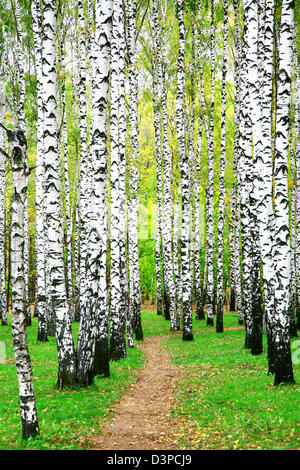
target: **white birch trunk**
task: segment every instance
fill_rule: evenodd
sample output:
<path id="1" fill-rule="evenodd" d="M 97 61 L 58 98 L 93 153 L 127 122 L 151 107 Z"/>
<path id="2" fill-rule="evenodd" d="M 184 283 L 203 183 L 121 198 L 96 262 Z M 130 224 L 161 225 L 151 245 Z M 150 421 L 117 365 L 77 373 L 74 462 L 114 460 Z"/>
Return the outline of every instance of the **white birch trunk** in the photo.
<path id="1" fill-rule="evenodd" d="M 45 245 L 44 206 L 44 179 L 43 136 L 43 116 L 44 112 L 43 105 L 42 78 L 42 23 L 41 6 L 39 0 L 34 0 L 31 6 L 33 25 L 34 43 L 34 47 L 36 62 L 37 84 L 37 124 L 36 129 L 37 139 L 36 162 L 36 235 L 35 239 L 36 257 L 36 281 L 35 304 L 35 310 L 38 316 L 38 341 L 47 341 L 46 299 L 45 286 Z"/>
<path id="2" fill-rule="evenodd" d="M 136 44 L 136 0 L 129 0 L 127 8 L 128 36 L 128 48 L 129 64 L 130 68 L 129 73 L 129 111 L 130 133 L 130 158 L 131 162 L 129 170 L 129 183 L 130 187 L 129 191 L 128 212 L 128 246 L 129 264 L 130 286 L 130 313 L 132 321 L 132 326 L 137 340 L 143 340 L 143 334 L 141 320 L 141 297 L 140 278 L 139 259 L 138 236 L 138 218 L 139 196 L 138 192 L 139 182 L 138 155 L 139 157 L 139 136 L 138 113 L 138 94 L 137 71 Z"/>
<path id="3" fill-rule="evenodd" d="M 64 274 L 62 229 L 60 215 L 60 162 L 58 149 L 57 132 L 56 107 L 56 67 L 55 62 L 56 14 L 55 7 L 50 0 L 44 0 L 44 47 L 43 94 L 45 106 L 43 137 L 44 141 L 45 183 L 45 218 L 47 226 L 47 264 L 49 271 L 52 306 L 55 313 L 56 329 L 56 338 L 58 354 L 58 387 L 74 383 L 76 370 L 74 347 L 70 319 L 67 304 Z"/>
<path id="4" fill-rule="evenodd" d="M 25 85 L 24 64 L 23 49 L 23 28 L 21 22 L 21 9 L 19 0 L 15 0 L 15 11 L 17 36 L 16 40 L 17 60 L 19 79 L 19 87 L 20 93 L 17 112 L 18 119 L 20 128 L 26 136 L 25 111 L 25 102 L 26 98 Z M 27 209 L 28 202 L 26 198 L 25 205 L 24 222 L 25 226 L 24 243 L 24 268 L 25 290 L 25 305 L 26 311 L 25 315 L 26 321 L 26 325 L 31 325 L 31 316 L 29 296 L 29 239 L 28 216 L 28 207 Z"/>
<path id="5" fill-rule="evenodd" d="M 62 87 L 63 113 L 63 156 L 64 176 L 64 180 L 66 196 L 66 237 L 67 259 L 66 265 L 67 275 L 68 299 L 70 318 L 72 322 L 74 319 L 73 293 L 72 274 L 72 219 L 70 201 L 69 169 L 68 154 L 67 128 L 66 113 L 66 104 L 65 81 L 65 76 L 64 81 Z"/>
<path id="6" fill-rule="evenodd" d="M 33 380 L 30 357 L 27 344 L 26 325 L 26 314 L 24 301 L 25 295 L 24 262 L 24 247 L 25 225 L 24 215 L 25 209 L 25 203 L 27 195 L 27 149 L 25 133 L 19 128 L 13 131 L 8 131 L 8 139 L 12 148 L 12 157 L 11 161 L 13 178 L 12 226 L 11 227 L 11 251 L 12 273 L 12 330 L 15 358 L 18 378 L 22 428 L 22 433 L 24 440 L 39 434 L 39 428 L 33 388 Z"/>
<path id="7" fill-rule="evenodd" d="M 125 337 L 125 330 L 124 317 L 122 318 L 121 304 L 122 294 L 121 290 L 120 241 L 120 180 L 119 136 L 119 80 L 120 68 L 124 69 L 120 52 L 120 29 L 119 25 L 121 17 L 121 5 L 119 0 L 114 0 L 114 9 L 111 54 L 111 100 L 110 123 L 111 153 L 111 173 L 110 177 L 111 197 L 111 215 L 110 219 L 111 251 L 110 284 L 110 358 L 113 360 L 118 360 L 126 356 Z"/>
<path id="8" fill-rule="evenodd" d="M 275 246 L 274 257 L 276 265 L 275 278 L 275 312 L 272 332 L 274 340 L 275 360 L 275 385 L 284 382 L 294 382 L 290 345 L 289 328 L 290 324 L 288 312 L 288 295 L 290 276 L 290 249 L 288 187 L 287 169 L 288 157 L 289 113 L 291 86 L 292 33 L 294 25 L 294 2 L 290 0 L 283 0 L 282 5 L 279 51 L 279 66 L 276 121 L 275 154 L 275 166 L 274 170 L 275 176 L 274 204 L 275 208 L 275 229 L 274 238 Z"/>
<path id="9" fill-rule="evenodd" d="M 111 60 L 111 42 L 113 7 L 113 0 L 107 0 L 96 4 L 96 24 L 95 45 L 93 49 L 95 54 L 94 59 L 95 87 L 93 97 L 92 110 L 93 124 L 92 128 L 90 153 L 92 162 L 93 182 L 91 200 L 91 216 L 90 231 L 88 239 L 87 272 L 88 277 L 87 306 L 88 317 L 86 317 L 83 331 L 88 333 L 82 335 L 82 349 L 85 353 L 82 357 L 82 369 L 80 381 L 86 384 L 90 382 L 95 375 L 102 375 L 109 376 L 108 325 L 106 270 L 107 219 L 106 212 L 107 158 L 107 110 L 110 64 Z M 79 348 L 77 350 L 78 362 L 81 356 Z M 84 341 L 88 342 L 89 348 L 84 346 Z M 96 330 L 90 329 L 91 325 Z"/>
<path id="10" fill-rule="evenodd" d="M 298 64 L 296 60 L 296 72 L 295 95 L 295 156 L 296 178 L 297 183 L 296 188 L 296 238 L 295 242 L 296 246 L 296 268 L 297 290 L 297 313 L 296 311 L 297 319 L 297 329 L 300 328 L 300 265 L 300 81 L 298 69 Z"/>
<path id="11" fill-rule="evenodd" d="M 7 325 L 6 300 L 5 277 L 5 219 L 6 221 L 5 212 L 5 167 L 6 159 L 5 155 L 0 152 L 0 313 L 1 325 Z M 0 129 L 0 148 L 4 150 L 5 139 L 5 135 L 2 129 Z"/>
<path id="12" fill-rule="evenodd" d="M 240 256 L 240 176 L 238 170 L 238 163 L 241 152 L 240 145 L 240 137 L 239 133 L 240 129 L 239 123 L 240 119 L 240 72 L 241 48 L 239 9 L 239 0 L 234 0 L 235 33 L 235 55 L 234 78 L 235 91 L 234 112 L 235 133 L 234 142 L 234 158 L 233 175 L 235 180 L 233 184 L 232 195 L 231 226 L 235 224 L 234 231 L 234 237 L 232 251 L 234 254 L 234 267 L 232 267 L 234 274 L 234 281 L 236 297 L 236 304 L 238 316 L 238 324 L 244 324 L 243 316 L 242 293 L 242 278 Z M 235 222 L 233 218 L 235 212 Z"/>
<path id="13" fill-rule="evenodd" d="M 208 271 L 207 278 L 207 325 L 213 325 L 214 303 L 214 276 L 213 267 L 214 261 L 213 256 L 214 234 L 214 224 L 213 220 L 214 204 L 214 117 L 215 85 L 215 36 L 214 13 L 214 0 L 211 0 L 211 42 L 210 46 L 211 60 L 211 90 L 210 113 L 210 117 L 208 139 L 208 173 L 207 196 L 207 267 Z"/>
<path id="14" fill-rule="evenodd" d="M 228 1 L 224 0 L 224 4 L 223 8 L 224 12 L 223 31 L 223 53 L 222 72 L 221 95 L 221 148 L 219 182 L 219 200 L 218 223 L 218 235 L 217 239 L 218 243 L 217 258 L 217 309 L 216 332 L 223 332 L 223 310 L 224 306 L 223 295 L 223 239 L 224 221 L 225 199 L 225 175 L 226 153 L 226 90 L 227 68 L 227 48 L 228 26 Z"/>
<path id="15" fill-rule="evenodd" d="M 160 88 L 162 84 L 160 80 L 159 73 L 161 70 L 161 64 L 158 62 L 161 60 L 160 47 L 160 35 L 157 4 L 156 0 L 153 0 L 152 5 L 152 14 L 154 43 L 154 51 L 152 60 L 153 62 L 153 100 L 154 122 L 155 138 L 156 160 L 156 176 L 157 218 L 156 241 L 156 296 L 157 314 L 162 316 L 162 286 L 161 263 L 162 230 L 162 197 L 162 150 L 161 146 L 162 142 L 161 127 L 161 111 Z"/>
<path id="16" fill-rule="evenodd" d="M 190 219 L 189 214 L 190 188 L 189 173 L 188 156 L 185 147 L 185 136 L 184 113 L 183 105 L 184 75 L 185 39 L 185 33 L 183 9 L 183 4 L 182 0 L 178 0 L 177 4 L 178 12 L 179 34 L 179 49 L 177 67 L 177 85 L 176 108 L 177 132 L 178 147 L 180 162 L 181 179 L 182 201 L 182 221 L 181 246 L 182 292 L 183 340 L 189 341 L 193 340 L 192 323 L 191 285 L 191 270 L 189 256 L 189 223 Z"/>
<path id="17" fill-rule="evenodd" d="M 252 189 L 249 193 L 251 224 L 252 256 L 251 288 L 252 302 L 251 300 L 253 329 L 250 340 L 251 353 L 256 355 L 261 354 L 263 350 L 262 339 L 262 319 L 263 319 L 261 307 L 261 259 L 260 236 L 259 230 L 262 228 L 259 223 L 259 219 L 261 192 L 259 182 L 262 173 L 258 169 L 262 152 L 262 135 L 260 131 L 262 126 L 262 114 L 259 85 L 259 61 L 261 57 L 260 50 L 260 37 L 263 26 L 260 15 L 259 6 L 257 0 L 245 5 L 245 14 L 247 18 L 249 30 L 249 46 L 247 56 L 250 107 L 252 131 L 253 161 L 253 178 Z"/>
<path id="18" fill-rule="evenodd" d="M 79 204 L 80 226 L 80 310 L 85 308 L 84 301 L 85 303 L 86 277 L 86 263 L 88 236 L 88 194 L 90 190 L 88 185 L 87 166 L 87 121 L 86 117 L 87 113 L 86 90 L 86 44 L 85 21 L 84 9 L 82 0 L 78 0 L 78 16 L 79 38 L 79 81 L 78 85 L 79 99 L 79 118 L 80 140 L 80 163 Z"/>

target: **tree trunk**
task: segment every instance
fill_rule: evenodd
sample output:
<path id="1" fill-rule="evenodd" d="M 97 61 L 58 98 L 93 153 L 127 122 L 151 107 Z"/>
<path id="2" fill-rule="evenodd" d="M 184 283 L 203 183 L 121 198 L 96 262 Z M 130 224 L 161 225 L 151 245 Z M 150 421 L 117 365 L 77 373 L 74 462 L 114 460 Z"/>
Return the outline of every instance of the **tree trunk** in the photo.
<path id="1" fill-rule="evenodd" d="M 227 67 L 227 48 L 228 26 L 228 1 L 226 0 L 224 2 L 223 43 L 223 54 L 222 73 L 221 96 L 221 151 L 220 162 L 219 185 L 219 200 L 218 223 L 218 250 L 217 259 L 218 257 L 217 266 L 217 307 L 216 330 L 218 333 L 223 332 L 223 311 L 224 307 L 223 292 L 223 240 L 224 220 L 225 198 L 225 175 L 226 153 L 226 89 Z"/>
<path id="2" fill-rule="evenodd" d="M 213 269 L 214 261 L 213 255 L 214 237 L 214 223 L 213 219 L 214 205 L 214 123 L 215 79 L 215 37 L 214 14 L 214 0 L 211 0 L 211 42 L 210 46 L 211 58 L 211 91 L 210 112 L 210 116 L 208 140 L 208 174 L 207 197 L 207 267 L 208 271 L 207 278 L 207 325 L 213 326 L 213 316 L 215 311 L 214 304 L 214 273 Z"/>
<path id="3" fill-rule="evenodd" d="M 27 343 L 25 305 L 24 301 L 25 295 L 24 262 L 25 203 L 27 195 L 27 177 L 26 173 L 27 165 L 27 153 L 26 138 L 24 132 L 19 128 L 13 131 L 8 130 L 8 139 L 12 148 L 12 157 L 11 162 L 13 178 L 12 226 L 11 232 L 12 272 L 12 332 L 19 387 L 22 428 L 23 439 L 36 436 L 39 432 L 39 428 L 33 388 L 33 381 L 31 363 Z"/>
<path id="4" fill-rule="evenodd" d="M 3 326 L 7 325 L 6 301 L 5 284 L 5 218 L 5 166 L 6 160 L 4 155 L 0 152 L 0 315 L 1 323 Z M 4 147 L 5 137 L 4 132 L 0 128 L 0 148 L 3 149 Z"/>
<path id="5" fill-rule="evenodd" d="M 274 337 L 275 363 L 275 375 L 274 386 L 283 383 L 294 383 L 290 344 L 288 306 L 288 297 L 290 265 L 289 215 L 287 165 L 288 161 L 289 111 L 291 87 L 292 32 L 294 25 L 294 2 L 290 0 L 283 0 L 282 5 L 281 24 L 279 50 L 279 64 L 278 87 L 276 117 L 275 158 L 275 189 L 274 193 L 275 211 L 275 232 L 274 236 L 275 246 L 275 260 L 276 264 L 275 281 L 275 316 L 272 330 Z"/>
<path id="6" fill-rule="evenodd" d="M 109 78 L 111 59 L 111 43 L 113 8 L 112 0 L 96 3 L 96 31 L 94 49 L 95 55 L 93 61 L 95 86 L 92 107 L 93 126 L 91 137 L 91 145 L 93 180 L 91 203 L 91 221 L 89 237 L 89 252 L 88 257 L 89 261 L 90 309 L 94 304 L 95 324 L 95 348 L 93 368 L 93 374 L 109 376 L 108 322 L 107 293 L 106 264 L 107 229 L 106 200 L 107 168 L 107 113 Z"/>
<path id="7" fill-rule="evenodd" d="M 139 197 L 138 193 L 139 179 L 138 159 L 139 143 L 138 104 L 137 58 L 136 57 L 136 0 L 129 0 L 127 10 L 128 36 L 128 52 L 130 69 L 129 74 L 129 102 L 130 141 L 131 163 L 129 173 L 129 182 L 128 221 L 129 242 L 128 245 L 129 265 L 130 283 L 130 313 L 132 321 L 132 326 L 137 340 L 143 340 L 143 332 L 141 322 L 141 296 L 140 277 L 139 258 L 138 235 L 138 217 Z"/>
<path id="8" fill-rule="evenodd" d="M 49 271 L 50 286 L 52 306 L 55 313 L 56 327 L 56 337 L 59 367 L 58 374 L 58 387 L 62 388 L 66 385 L 74 383 L 76 371 L 75 354 L 70 319 L 67 304 L 64 274 L 62 229 L 60 215 L 60 161 L 58 152 L 56 110 L 56 71 L 55 60 L 56 16 L 55 5 L 49 0 L 44 0 L 44 46 L 43 94 L 45 106 L 44 125 L 43 133 L 44 141 L 45 181 L 45 218 L 48 229 L 47 234 L 47 267 Z"/>
<path id="9" fill-rule="evenodd" d="M 37 128 L 36 175 L 36 236 L 35 240 L 36 256 L 36 284 L 35 307 L 38 317 L 38 341 L 44 342 L 48 341 L 47 334 L 46 301 L 46 292 L 45 283 L 46 279 L 45 266 L 45 231 L 44 196 L 44 173 L 43 120 L 44 116 L 43 93 L 42 84 L 43 86 L 42 55 L 42 43 L 43 39 L 41 9 L 39 0 L 34 0 L 31 7 L 32 11 L 34 42 L 37 76 L 37 109 L 38 113 L 37 118 Z"/>
<path id="10" fill-rule="evenodd" d="M 120 176 L 119 133 L 119 100 L 120 96 L 119 81 L 120 66 L 123 68 L 122 60 L 120 52 L 120 30 L 119 25 L 121 17 L 120 14 L 120 0 L 114 1 L 114 10 L 112 36 L 111 61 L 111 99 L 110 122 L 111 158 L 110 186 L 111 188 L 111 208 L 110 227 L 111 241 L 110 290 L 110 358 L 115 361 L 120 359 L 126 357 L 125 334 L 124 312 L 120 310 L 122 295 L 121 289 L 120 252 L 120 205 L 120 193 L 119 180 Z"/>
<path id="11" fill-rule="evenodd" d="M 192 323 L 191 285 L 191 276 L 189 254 L 189 213 L 190 191 L 188 156 L 185 147 L 185 133 L 184 116 L 183 101 L 184 79 L 185 36 L 185 31 L 183 9 L 183 4 L 182 0 L 177 0 L 179 31 L 179 48 L 177 68 L 177 86 L 176 107 L 177 133 L 178 147 L 180 162 L 182 201 L 182 221 L 181 244 L 181 258 L 182 280 L 182 314 L 183 322 L 182 326 L 183 332 L 183 340 L 188 341 L 193 340 Z"/>

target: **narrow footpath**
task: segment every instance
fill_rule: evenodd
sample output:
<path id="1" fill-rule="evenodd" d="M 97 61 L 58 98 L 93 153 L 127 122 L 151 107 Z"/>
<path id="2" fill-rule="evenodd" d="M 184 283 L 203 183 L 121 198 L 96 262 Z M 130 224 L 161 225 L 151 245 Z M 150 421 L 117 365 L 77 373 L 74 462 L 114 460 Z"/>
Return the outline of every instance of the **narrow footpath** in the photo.
<path id="1" fill-rule="evenodd" d="M 145 353 L 146 361 L 144 367 L 140 370 L 137 381 L 124 396 L 116 407 L 114 418 L 101 428 L 101 434 L 93 439 L 91 450 L 169 450 L 174 448 L 175 437 L 173 433 L 172 424 L 170 417 L 171 409 L 174 402 L 174 392 L 176 388 L 176 381 L 179 376 L 179 368 L 170 362 L 169 354 L 162 347 L 163 336 L 147 337 L 145 342 L 137 346 Z"/>

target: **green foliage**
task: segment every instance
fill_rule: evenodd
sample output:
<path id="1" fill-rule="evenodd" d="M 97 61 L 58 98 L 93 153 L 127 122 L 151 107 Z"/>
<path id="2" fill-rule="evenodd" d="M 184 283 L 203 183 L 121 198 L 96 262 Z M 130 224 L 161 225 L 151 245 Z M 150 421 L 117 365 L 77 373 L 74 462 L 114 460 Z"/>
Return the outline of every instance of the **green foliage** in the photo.
<path id="1" fill-rule="evenodd" d="M 142 299 L 145 302 L 151 301 L 150 296 L 155 300 L 156 290 L 156 280 L 155 257 L 155 240 L 150 239 L 148 240 L 141 240 L 139 244 L 140 264 L 141 285 Z"/>
<path id="2" fill-rule="evenodd" d="M 4 35 L 3 33 L 7 34 L 8 33 L 11 22 L 7 8 L 6 8 L 2 2 L 0 2 L 0 29 L 2 33 L 1 35 L 0 33 L 0 58 L 3 51 L 4 39 Z"/>
<path id="3" fill-rule="evenodd" d="M 179 428 L 176 446 L 181 449 L 201 449 L 206 450 L 219 449 L 242 450 L 261 449 L 297 449 L 299 442 L 297 438 L 297 412 L 299 393 L 299 385 L 273 387 L 274 377 L 267 375 L 266 338 L 264 336 L 264 353 L 258 357 L 243 348 L 244 340 L 244 329 L 237 329 L 218 334 L 209 329 L 204 333 L 194 334 L 194 342 L 183 345 L 177 336 L 167 339 L 166 346 L 176 364 L 180 365 L 184 371 L 180 381 L 173 416 Z M 236 314 L 224 314 L 224 326 L 236 325 Z M 298 384 L 300 377 L 300 365 L 294 364 L 295 377 Z M 200 321 L 201 330 L 205 330 L 205 321 Z"/>

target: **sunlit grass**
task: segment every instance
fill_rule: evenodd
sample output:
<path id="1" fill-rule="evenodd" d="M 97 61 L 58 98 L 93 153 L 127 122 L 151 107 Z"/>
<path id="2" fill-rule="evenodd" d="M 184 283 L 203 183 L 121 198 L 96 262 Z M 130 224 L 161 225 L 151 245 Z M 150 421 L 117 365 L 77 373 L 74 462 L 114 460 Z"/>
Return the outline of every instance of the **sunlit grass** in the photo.
<path id="1" fill-rule="evenodd" d="M 180 449 L 292 449 L 299 447 L 299 435 L 296 428 L 299 423 L 299 385 L 273 387 L 273 377 L 267 375 L 266 349 L 261 356 L 252 356 L 250 352 L 244 349 L 244 329 L 237 326 L 237 315 L 233 313 L 224 313 L 224 326 L 231 329 L 216 335 L 214 327 L 207 327 L 205 320 L 193 322 L 194 342 L 183 342 L 181 332 L 170 332 L 170 323 L 153 311 L 142 311 L 142 321 L 145 338 L 154 335 L 163 335 L 162 339 L 174 362 L 179 366 L 182 372 L 177 391 L 176 404 L 173 409 L 174 428 L 178 428 L 176 446 Z M 114 407 L 128 388 L 136 379 L 138 369 L 144 364 L 144 355 L 138 348 L 128 349 L 126 359 L 110 363 L 111 375 L 110 379 L 97 377 L 90 388 L 71 387 L 61 391 L 56 390 L 57 368 L 57 356 L 55 339 L 50 337 L 48 343 L 37 343 L 37 321 L 33 318 L 33 326 L 27 329 L 34 379 L 34 387 L 41 433 L 39 437 L 28 441 L 22 441 L 16 368 L 15 369 L 10 325 L 6 327 L 0 327 L 0 340 L 6 343 L 6 363 L 0 365 L 0 385 L 2 393 L 0 404 L 0 449 L 72 449 L 89 448 L 90 436 L 99 434 L 100 427 L 113 413 Z M 296 382 L 300 382 L 299 365 L 294 365 Z M 78 324 L 74 323 L 73 328 L 75 342 L 78 334 Z"/>
<path id="2" fill-rule="evenodd" d="M 37 331 L 37 323 L 35 318 L 32 326 L 27 329 L 34 380 L 34 388 L 40 428 L 40 436 L 32 440 L 24 441 L 21 437 L 21 426 L 16 369 L 14 360 L 10 326 L 0 328 L 0 340 L 6 343 L 6 364 L 0 364 L 0 384 L 1 389 L 0 414 L 0 449 L 76 449 L 88 446 L 88 436 L 94 433 L 99 435 L 99 427 L 111 414 L 114 406 L 119 400 L 130 384 L 135 381 L 137 369 L 141 367 L 144 362 L 143 353 L 137 348 L 129 349 L 126 359 L 110 363 L 111 378 L 96 377 L 93 385 L 89 388 L 71 387 L 61 391 L 56 389 L 57 371 L 57 356 L 55 338 L 49 338 L 49 343 L 40 343 L 36 341 Z M 78 324 L 73 324 L 74 337 L 76 338 L 78 330 Z"/>
<path id="3" fill-rule="evenodd" d="M 244 330 L 231 330 L 217 335 L 212 328 L 209 332 L 194 334 L 194 341 L 183 345 L 181 339 L 173 337 L 166 340 L 166 346 L 172 357 L 172 361 L 182 367 L 183 373 L 179 382 L 176 405 L 173 411 L 173 417 L 179 428 L 176 445 L 180 448 L 193 449 L 299 449 L 299 385 L 298 385 L 273 387 L 274 377 L 267 374 L 266 338 L 264 338 L 264 351 L 262 355 L 252 356 L 249 350 L 244 350 Z M 295 380 L 299 384 L 300 380 L 300 364 L 294 364 Z M 231 314 L 224 314 L 225 326 L 229 326 L 233 317 Z"/>

